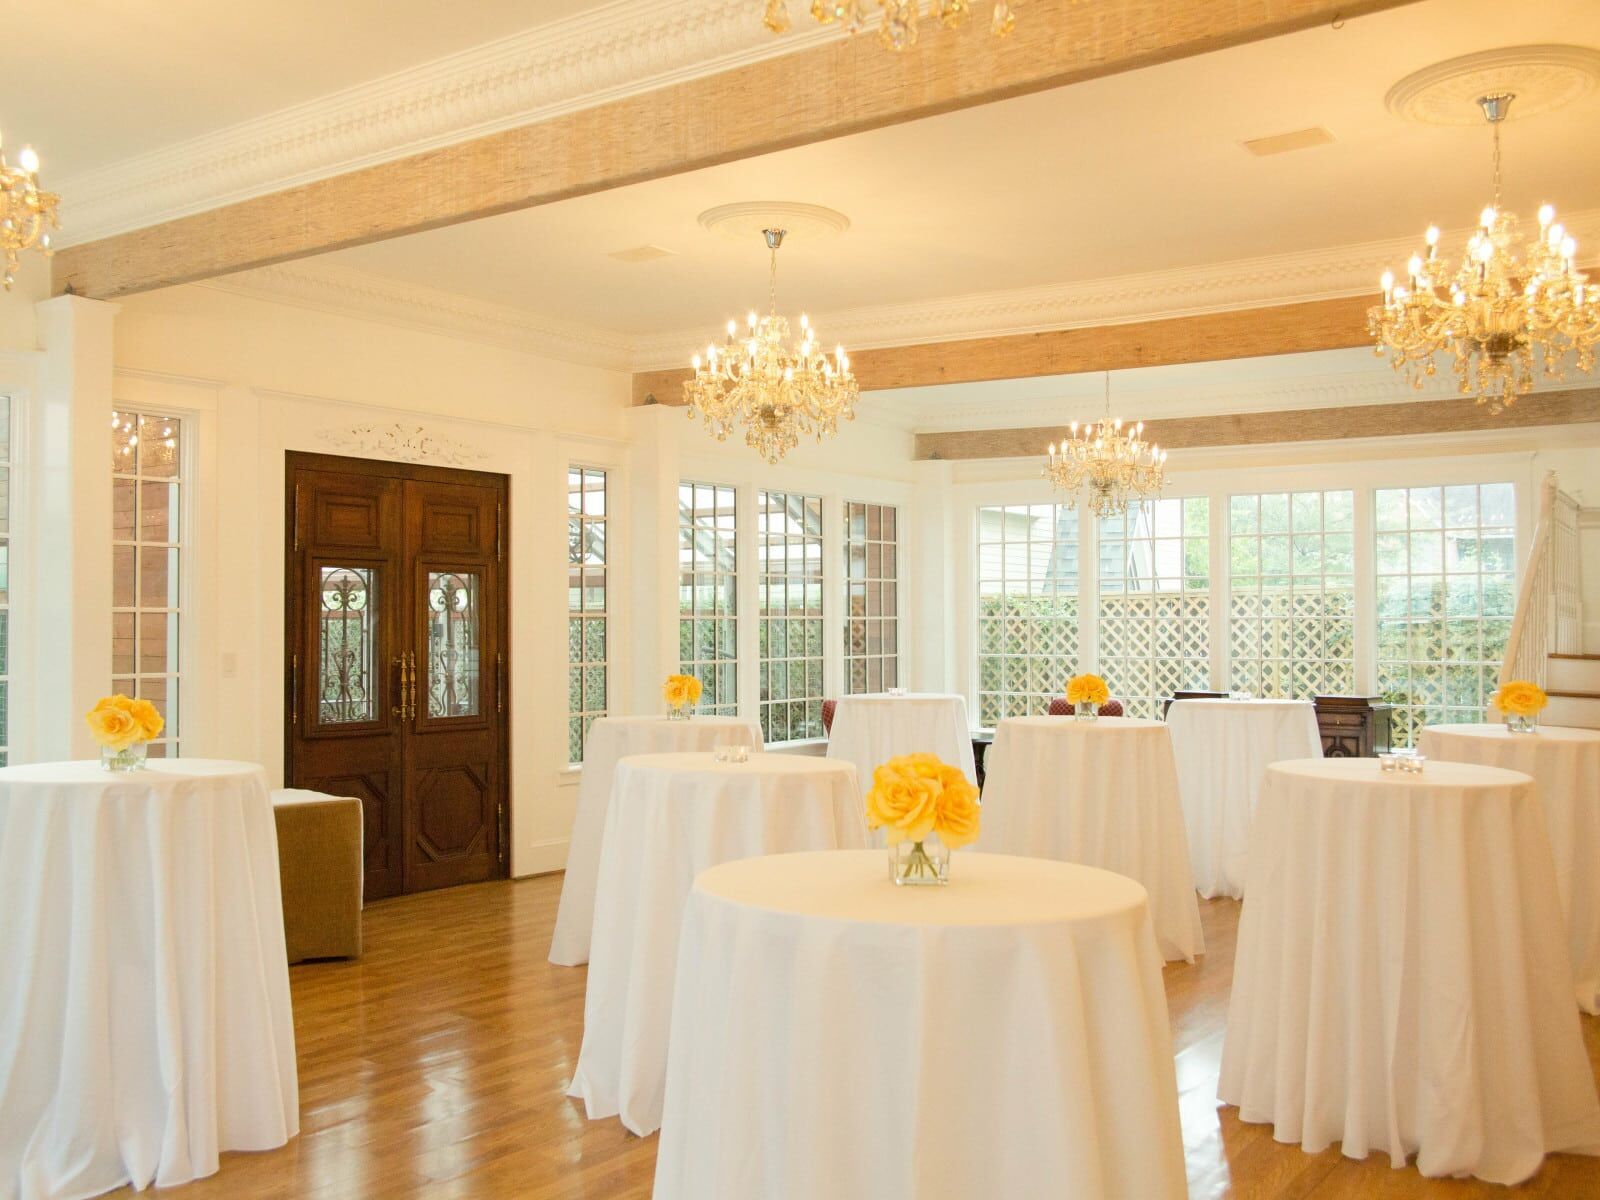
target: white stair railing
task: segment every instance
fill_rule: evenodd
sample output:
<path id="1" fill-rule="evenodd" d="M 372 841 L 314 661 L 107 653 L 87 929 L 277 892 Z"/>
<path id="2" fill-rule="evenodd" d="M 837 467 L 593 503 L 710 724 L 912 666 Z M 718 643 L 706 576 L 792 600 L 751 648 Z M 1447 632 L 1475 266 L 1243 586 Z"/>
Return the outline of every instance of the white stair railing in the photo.
<path id="1" fill-rule="evenodd" d="M 1542 482 L 1537 522 L 1523 575 L 1499 681 L 1526 680 L 1544 686 L 1549 654 L 1578 653 L 1582 645 L 1581 574 L 1576 500 L 1559 490 L 1553 471 Z"/>

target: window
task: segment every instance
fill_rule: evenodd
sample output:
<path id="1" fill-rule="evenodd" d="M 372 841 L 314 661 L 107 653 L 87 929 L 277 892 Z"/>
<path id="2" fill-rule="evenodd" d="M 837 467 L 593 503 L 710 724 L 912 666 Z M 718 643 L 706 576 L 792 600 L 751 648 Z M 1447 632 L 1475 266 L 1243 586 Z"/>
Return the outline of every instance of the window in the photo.
<path id="1" fill-rule="evenodd" d="M 1178 690 L 1208 689 L 1210 675 L 1209 498 L 1191 497 L 1138 502 L 1124 514 L 1100 520 L 1098 630 L 1100 667 L 1113 696 L 1122 700 L 1127 716 L 1156 717 L 1162 701 Z"/>
<path id="2" fill-rule="evenodd" d="M 682 672 L 696 676 L 704 686 L 699 711 L 733 716 L 737 711 L 736 490 L 728 486 L 683 482 L 679 489 L 680 571 L 680 665 Z"/>
<path id="3" fill-rule="evenodd" d="M 166 719 L 163 734 L 149 745 L 150 757 L 177 756 L 180 742 L 180 575 L 183 546 L 182 509 L 182 422 L 176 418 L 143 413 L 113 413 L 112 450 L 113 495 L 112 530 L 113 651 L 112 691 L 150 700 Z"/>
<path id="4" fill-rule="evenodd" d="M 10 545 L 12 454 L 11 403 L 9 397 L 0 394 L 0 767 L 9 762 L 10 731 L 9 720 L 10 643 L 9 597 L 10 593 Z"/>
<path id="5" fill-rule="evenodd" d="M 1354 691 L 1354 597 L 1353 492 L 1347 491 L 1233 495 L 1229 500 L 1230 607 L 1229 612 L 1230 688 L 1270 698 L 1309 698 L 1317 694 L 1349 694 Z"/>
<path id="6" fill-rule="evenodd" d="M 1504 483 L 1439 487 L 1380 489 L 1375 492 L 1375 546 L 1378 691 L 1396 707 L 1393 737 L 1397 745 L 1413 745 L 1423 724 L 1481 721 L 1503 657 L 1515 605 L 1514 488 Z"/>
<path id="7" fill-rule="evenodd" d="M 758 576 L 760 719 L 764 737 L 768 744 L 824 736 L 821 718 L 824 662 L 823 619 L 823 545 L 820 497 L 763 491 L 758 493 Z"/>
<path id="8" fill-rule="evenodd" d="M 844 661 L 846 695 L 876 692 L 899 685 L 897 584 L 898 578 L 897 510 L 892 506 L 848 502 L 845 506 L 845 548 L 847 584 Z"/>
<path id="9" fill-rule="evenodd" d="M 1077 515 L 1063 506 L 1046 504 L 980 508 L 978 512 L 978 692 L 980 725 L 990 728 L 1004 717 L 1046 712 L 1051 698 L 1063 694 L 1067 681 L 1078 669 L 1078 591 L 1079 557 Z"/>
<path id="10" fill-rule="evenodd" d="M 607 573 L 607 474 L 604 470 L 573 466 L 568 468 L 568 658 L 569 664 L 568 731 L 569 763 L 581 763 L 588 730 L 596 718 L 606 714 L 608 702 L 608 621 L 609 591 Z"/>

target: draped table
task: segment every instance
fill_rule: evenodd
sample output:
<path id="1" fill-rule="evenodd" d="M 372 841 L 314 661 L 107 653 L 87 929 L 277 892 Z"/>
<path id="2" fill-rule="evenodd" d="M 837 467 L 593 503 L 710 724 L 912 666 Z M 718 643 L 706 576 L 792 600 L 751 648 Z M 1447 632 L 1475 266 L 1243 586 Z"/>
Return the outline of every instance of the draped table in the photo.
<path id="1" fill-rule="evenodd" d="M 1251 821 L 1266 766 L 1275 761 L 1322 757 L 1322 744 L 1313 702 L 1302 700 L 1257 700 L 1187 699 L 1172 702 L 1165 719 L 1171 735 L 1194 878 L 1201 896 L 1243 896 Z"/>
<path id="2" fill-rule="evenodd" d="M 948 887 L 897 888 L 888 881 L 883 850 L 792 855 L 720 865 L 698 877 L 685 912 L 677 967 L 665 1107 L 654 1192 L 656 1200 L 774 1197 L 871 1197 L 893 1200 L 1062 1197 L 1156 1200 L 1185 1197 L 1186 1185 L 1174 1066 L 1161 968 L 1142 887 L 1127 878 L 1074 864 L 973 853 L 957 854 Z"/>
<path id="3" fill-rule="evenodd" d="M 1578 1004 L 1589 1014 L 1600 1013 L 1600 730 L 1543 726 L 1534 734 L 1510 734 L 1502 724 L 1462 724 L 1425 727 L 1418 749 L 1430 759 L 1477 763 L 1520 771 L 1535 779 L 1555 858 L 1557 887 L 1565 915 Z"/>
<path id="4" fill-rule="evenodd" d="M 1600 1107 L 1576 1012 L 1549 841 L 1532 781 L 1524 774 L 1488 767 L 1431 760 L 1421 775 L 1382 773 L 1375 759 L 1334 759 L 1276 763 L 1268 768 L 1256 815 L 1218 1094 L 1248 1122 L 1272 1122 L 1276 1138 L 1316 1153 L 1338 1140 L 1349 1158 L 1384 1150 L 1397 1165 L 1413 1153 L 1424 1176 L 1472 1174 L 1494 1183 L 1515 1184 L 1535 1174 L 1544 1154 L 1565 1150 L 1600 1154 Z"/>
<path id="5" fill-rule="evenodd" d="M 987 757 L 980 835 L 975 847 L 994 853 L 1041 857 L 1085 864 L 1132 877 L 1146 888 L 1156 936 L 1163 958 L 1190 960 L 1205 950 L 1185 834 L 1171 744 L 1166 727 L 1159 722 L 1133 718 L 1100 718 L 1091 722 L 1068 717 L 1034 716 L 1002 719 Z"/>
<path id="6" fill-rule="evenodd" d="M 274 820 L 264 774 L 257 765 L 203 760 L 171 760 L 128 774 L 110 774 L 91 762 L 0 768 L 0 1164 L 0 1197 L 88 1197 L 121 1186 L 175 1186 L 216 1172 L 221 1151 L 278 1148 L 298 1132 L 297 1078 Z"/>
<path id="7" fill-rule="evenodd" d="M 865 695 L 846 696 L 838 700 L 826 757 L 854 764 L 863 793 L 871 787 L 874 770 L 894 757 L 914 753 L 933 753 L 946 763 L 960 767 L 970 781 L 976 783 L 976 766 L 964 697 L 952 694 Z"/>
<path id="8" fill-rule="evenodd" d="M 707 751 L 722 745 L 746 745 L 759 750 L 764 742 L 757 721 L 721 716 L 696 716 L 686 720 L 672 720 L 664 716 L 599 717 L 592 723 L 584 748 L 584 762 L 549 959 L 554 965 L 575 966 L 589 961 L 596 881 L 600 862 L 602 836 L 617 764 L 624 756 L 653 753 Z"/>
<path id="9" fill-rule="evenodd" d="M 627 1128 L 644 1137 L 659 1126 L 671 1016 L 673 972 L 684 903 L 696 875 L 705 868 L 732 860 L 787 851 L 862 847 L 867 835 L 854 769 L 849 765 L 800 755 L 756 754 L 745 764 L 718 764 L 709 753 L 629 757 L 619 764 L 606 824 L 595 908 L 594 937 L 585 998 L 583 1041 L 569 1095 L 583 1100 L 590 1119 L 619 1115 Z"/>

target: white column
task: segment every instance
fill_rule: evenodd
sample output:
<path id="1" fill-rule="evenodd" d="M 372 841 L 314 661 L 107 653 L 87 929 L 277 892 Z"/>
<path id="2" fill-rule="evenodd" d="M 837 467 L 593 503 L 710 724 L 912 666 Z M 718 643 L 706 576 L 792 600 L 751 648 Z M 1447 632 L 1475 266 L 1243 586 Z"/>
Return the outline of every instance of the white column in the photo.
<path id="1" fill-rule="evenodd" d="M 956 536 L 953 493 L 953 465 L 944 461 L 920 461 L 913 464 L 914 494 L 909 512 L 901 511 L 902 536 L 910 535 L 910 570 L 903 578 L 898 593 L 912 625 L 905 643 L 910 660 L 903 674 L 908 687 L 917 691 L 972 691 L 959 668 L 957 644 L 967 645 L 971 631 L 964 627 L 958 640 L 957 612 L 970 612 L 970 599 L 958 608 L 955 594 L 954 547 Z"/>
<path id="2" fill-rule="evenodd" d="M 681 475 L 680 427 L 685 423 L 680 409 L 651 405 L 631 408 L 626 415 L 630 431 L 628 543 L 630 594 L 618 600 L 629 607 L 627 671 L 615 713 L 654 713 L 661 709 L 660 688 L 665 677 L 679 669 L 678 625 L 678 491 Z"/>
<path id="3" fill-rule="evenodd" d="M 36 305 L 37 332 L 41 349 L 36 400 L 30 424 L 32 468 L 26 481 L 34 570 L 24 586 L 32 592 L 38 666 L 18 700 L 31 705 L 34 731 L 29 758 L 45 760 L 94 757 L 98 753 L 82 716 L 109 689 L 111 670 L 111 442 L 113 321 L 118 305 L 64 295 Z"/>

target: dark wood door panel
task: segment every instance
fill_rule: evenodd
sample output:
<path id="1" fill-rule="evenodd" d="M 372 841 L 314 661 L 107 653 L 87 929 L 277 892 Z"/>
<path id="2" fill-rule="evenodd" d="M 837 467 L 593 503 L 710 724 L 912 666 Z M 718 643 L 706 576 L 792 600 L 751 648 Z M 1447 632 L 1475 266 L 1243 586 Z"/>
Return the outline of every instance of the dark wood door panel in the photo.
<path id="1" fill-rule="evenodd" d="M 505 875 L 507 843 L 505 781 L 509 779 L 504 687 L 507 601 L 504 584 L 506 480 L 480 473 L 298 454 L 290 456 L 288 619 L 290 667 L 287 775 L 294 785 L 359 796 L 364 804 L 369 899 Z"/>

